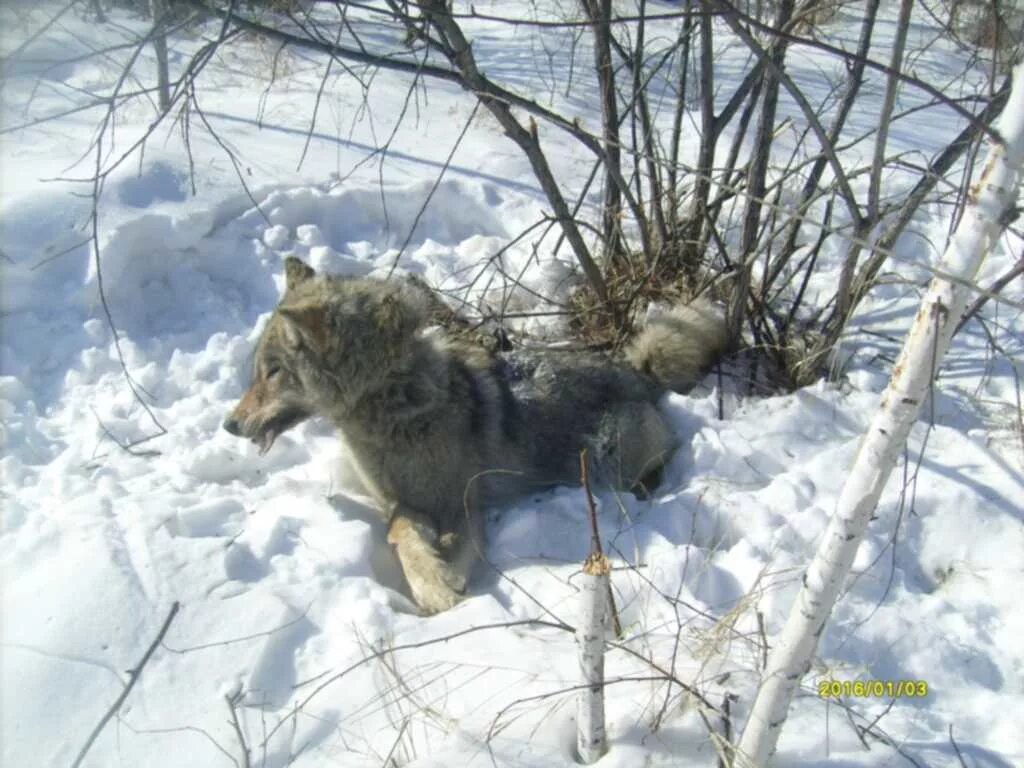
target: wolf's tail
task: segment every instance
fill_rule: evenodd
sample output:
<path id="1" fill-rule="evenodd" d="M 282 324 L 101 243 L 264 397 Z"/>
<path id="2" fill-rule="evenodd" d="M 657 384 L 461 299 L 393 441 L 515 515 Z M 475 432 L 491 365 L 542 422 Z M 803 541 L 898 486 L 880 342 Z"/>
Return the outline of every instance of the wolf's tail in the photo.
<path id="1" fill-rule="evenodd" d="M 652 319 L 626 349 L 626 358 L 636 369 L 653 377 L 664 387 L 679 392 L 686 392 L 699 380 L 701 373 L 713 364 L 725 350 L 727 343 L 727 334 L 725 321 L 708 302 L 699 299 L 687 305 L 678 305 L 663 315 Z"/>

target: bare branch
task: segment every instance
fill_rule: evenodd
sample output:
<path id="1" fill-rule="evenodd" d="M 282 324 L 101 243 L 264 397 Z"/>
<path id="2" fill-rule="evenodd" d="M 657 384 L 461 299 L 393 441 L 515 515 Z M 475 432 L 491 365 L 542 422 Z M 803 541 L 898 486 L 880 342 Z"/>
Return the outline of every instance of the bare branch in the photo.
<path id="1" fill-rule="evenodd" d="M 168 630 L 180 607 L 179 603 L 175 600 L 157 635 L 147 649 L 140 661 L 129 673 L 129 679 L 121 693 L 97 724 L 76 757 L 72 764 L 72 768 L 78 768 L 81 764 L 97 738 L 111 718 L 116 714 L 130 693 L 156 648 L 161 642 Z"/>

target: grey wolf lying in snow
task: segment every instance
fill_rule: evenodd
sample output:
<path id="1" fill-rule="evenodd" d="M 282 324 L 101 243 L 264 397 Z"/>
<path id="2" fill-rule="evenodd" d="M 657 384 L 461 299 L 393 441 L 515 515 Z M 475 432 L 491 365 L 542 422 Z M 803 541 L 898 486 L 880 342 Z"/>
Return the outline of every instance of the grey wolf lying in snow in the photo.
<path id="1" fill-rule="evenodd" d="M 321 276 L 297 258 L 286 259 L 286 291 L 257 344 L 251 386 L 223 424 L 230 433 L 253 440 L 265 453 L 280 434 L 313 415 L 328 418 L 343 433 L 363 485 L 376 499 L 414 599 L 424 612 L 435 613 L 453 606 L 465 589 L 468 573 L 482 546 L 483 510 L 544 487 L 579 483 L 579 452 L 587 447 L 596 478 L 616 488 L 641 490 L 652 485 L 674 447 L 672 436 L 655 405 L 666 389 L 687 389 L 724 346 L 724 323 L 703 307 L 679 307 L 641 332 L 619 363 L 598 354 L 560 351 L 495 354 L 433 334 L 422 334 L 430 303 L 424 290 L 403 282 Z"/>

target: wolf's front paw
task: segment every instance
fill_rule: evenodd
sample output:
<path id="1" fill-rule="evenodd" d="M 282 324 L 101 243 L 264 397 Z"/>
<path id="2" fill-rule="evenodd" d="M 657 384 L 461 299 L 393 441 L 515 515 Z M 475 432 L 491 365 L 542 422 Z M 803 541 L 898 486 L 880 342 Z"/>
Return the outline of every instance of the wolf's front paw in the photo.
<path id="1" fill-rule="evenodd" d="M 451 547 L 458 543 L 458 537 L 453 534 L 438 536 L 433 527 L 410 515 L 406 514 L 394 519 L 389 530 L 389 541 L 396 545 L 398 555 L 413 598 L 424 614 L 435 614 L 449 609 L 459 602 L 466 585 L 466 574 L 446 559 L 442 553 L 450 554 Z"/>
<path id="2" fill-rule="evenodd" d="M 413 589 L 414 599 L 424 615 L 431 615 L 443 612 L 453 607 L 462 599 L 463 595 L 444 584 L 438 584 L 425 589 Z"/>
<path id="3" fill-rule="evenodd" d="M 436 614 L 454 607 L 462 598 L 466 579 L 447 563 L 439 558 L 419 563 L 422 567 L 406 574 L 414 600 L 426 615 Z"/>

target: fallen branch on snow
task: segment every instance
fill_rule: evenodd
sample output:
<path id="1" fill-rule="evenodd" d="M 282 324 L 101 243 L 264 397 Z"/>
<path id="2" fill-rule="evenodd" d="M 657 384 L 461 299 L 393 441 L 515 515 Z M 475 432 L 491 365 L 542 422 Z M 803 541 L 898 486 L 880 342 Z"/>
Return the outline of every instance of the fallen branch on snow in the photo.
<path id="1" fill-rule="evenodd" d="M 72 768 L 78 768 L 95 741 L 111 718 L 116 714 L 130 693 L 157 646 L 161 643 L 180 607 L 179 603 L 175 600 L 160 630 L 136 667 L 129 671 L 129 679 L 121 693 L 94 728 L 86 742 L 81 749 L 72 764 Z"/>

